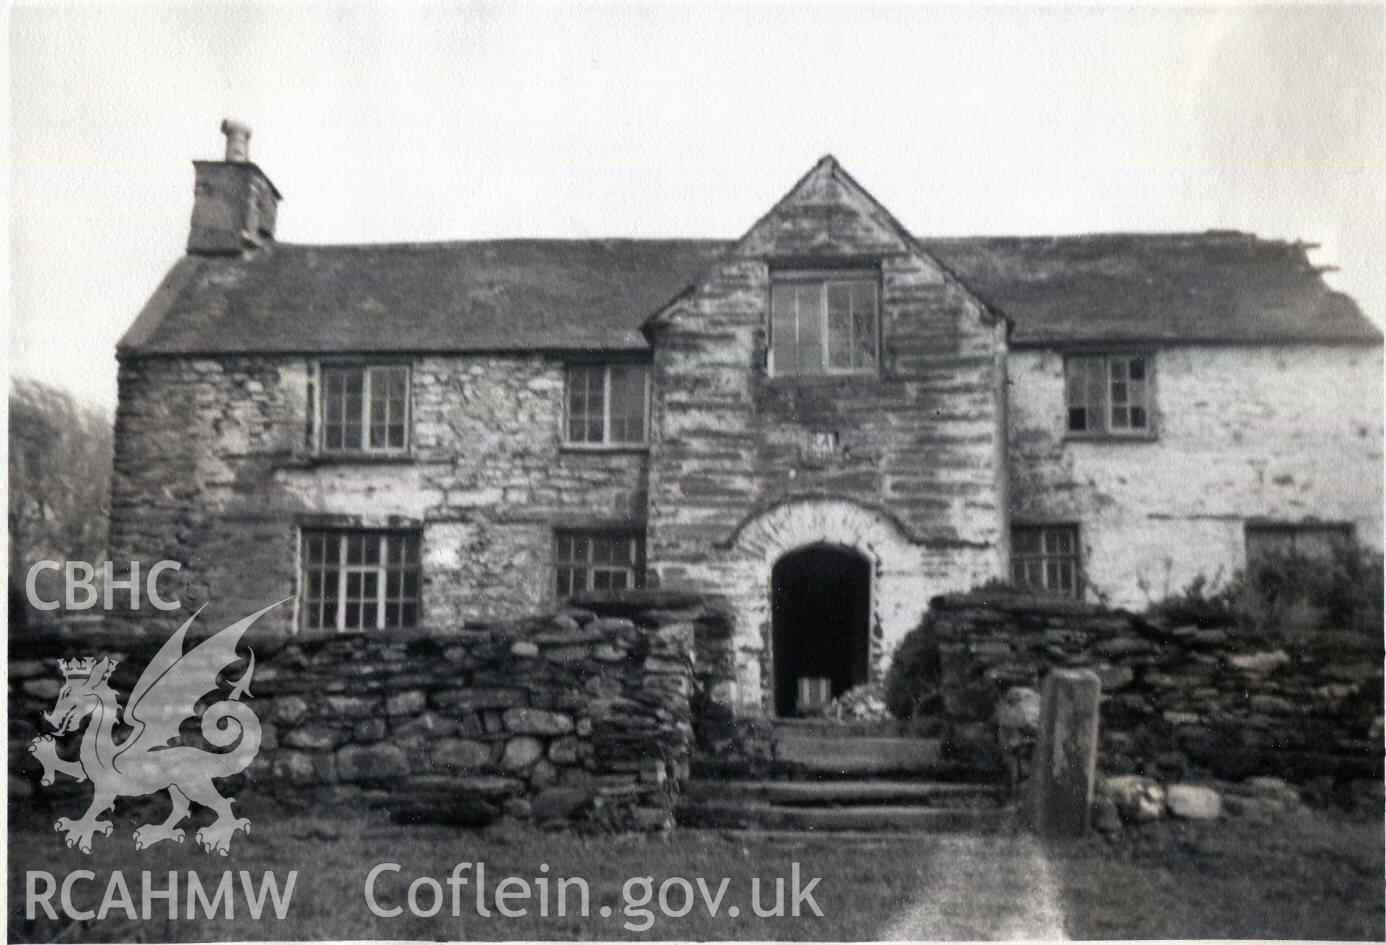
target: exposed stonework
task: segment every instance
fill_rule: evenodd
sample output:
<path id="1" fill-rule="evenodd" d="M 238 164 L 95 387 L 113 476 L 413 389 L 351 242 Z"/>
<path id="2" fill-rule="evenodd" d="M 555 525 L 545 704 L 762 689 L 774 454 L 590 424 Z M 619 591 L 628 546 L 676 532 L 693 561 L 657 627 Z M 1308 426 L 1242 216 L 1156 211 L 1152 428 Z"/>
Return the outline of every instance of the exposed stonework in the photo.
<path id="1" fill-rule="evenodd" d="M 561 445 L 563 362 L 538 355 L 527 357 L 426 357 L 412 360 L 412 448 L 407 458 L 377 459 L 321 457 L 312 450 L 316 361 L 294 357 L 226 357 L 215 359 L 126 359 L 121 365 L 113 503 L 112 558 L 117 561 L 171 559 L 182 563 L 180 594 L 165 590 L 191 608 L 209 602 L 209 619 L 230 619 L 297 592 L 297 529 L 306 526 L 408 527 L 422 529 L 425 620 L 433 626 L 512 616 L 553 605 L 553 528 L 567 525 L 643 527 L 646 461 L 641 451 L 576 451 Z M 266 616 L 262 632 L 291 630 L 293 614 L 286 610 Z M 148 610 L 134 619 L 166 626 L 170 617 Z"/>
<path id="2" fill-rule="evenodd" d="M 273 241 L 279 194 L 271 181 L 256 165 L 243 161 L 195 161 L 197 180 L 187 248 L 192 253 L 236 253 Z"/>
<path id="3" fill-rule="evenodd" d="M 647 594 L 586 609 L 474 628 L 302 634 L 277 650 L 257 649 L 253 708 L 262 722 L 263 744 L 247 775 L 252 782 L 280 791 L 351 787 L 398 814 L 483 820 L 503 813 L 538 820 L 591 820 L 623 827 L 670 827 L 679 783 L 687 779 L 693 741 L 692 711 L 694 626 L 721 621 L 718 611 L 698 602 Z M 135 639 L 120 630 L 74 635 L 41 628 L 11 644 L 10 771 L 33 776 L 39 770 L 25 750 L 31 737 L 46 731 L 39 714 L 51 708 L 59 679 L 55 657 L 98 653 L 122 659 L 114 684 L 125 696 L 162 637 Z"/>
<path id="4" fill-rule="evenodd" d="M 1156 438 L 1146 441 L 1065 439 L 1064 358 L 1058 351 L 1014 351 L 1009 355 L 1011 500 L 1014 521 L 1078 523 L 1090 598 L 1102 594 L 1112 605 L 1139 608 L 1181 589 L 1197 576 L 1227 578 L 1245 563 L 1244 523 L 1257 518 L 1289 522 L 1312 520 L 1353 523 L 1360 541 L 1381 548 L 1382 474 L 1381 349 L 1302 345 L 1271 348 L 1166 346 L 1155 353 Z"/>
<path id="5" fill-rule="evenodd" d="M 1032 799 L 1032 823 L 1037 833 L 1044 838 L 1079 837 L 1087 833 L 1098 751 L 1100 682 L 1092 670 L 1063 668 L 1050 671 L 1044 678 L 1041 715 L 1031 777 Z"/>
<path id="6" fill-rule="evenodd" d="M 699 696 L 709 713 L 749 719 L 784 708 L 792 685 L 845 690 L 823 667 L 776 666 L 803 624 L 824 651 L 846 639 L 852 686 L 881 680 L 895 646 L 933 597 L 1007 575 L 1014 520 L 1078 524 L 1089 595 L 1129 606 L 1242 564 L 1243 526 L 1250 518 L 1350 520 L 1365 543 L 1381 545 L 1381 338 L 1350 300 L 1329 290 L 1300 247 L 1237 234 L 924 241 L 913 236 L 829 156 L 821 160 L 739 240 L 505 240 L 424 245 L 308 247 L 273 242 L 274 188 L 236 145 L 226 162 L 199 162 L 190 253 L 175 265 L 121 343 L 111 538 L 113 562 L 180 562 L 162 591 L 221 623 L 299 592 L 303 528 L 409 529 L 420 534 L 422 623 L 443 628 L 554 607 L 556 529 L 609 529 L 646 536 L 647 585 L 728 597 L 728 619 L 698 624 Z M 1062 350 L 1091 349 L 1110 338 L 1164 338 L 1155 351 L 1156 438 L 1146 443 L 1066 440 Z M 770 298 L 777 279 L 826 280 L 833 271 L 873 284 L 878 308 L 872 335 L 850 326 L 856 374 L 829 358 L 808 375 L 772 370 Z M 407 456 L 323 455 L 317 449 L 323 364 L 339 358 L 409 364 Z M 649 448 L 575 449 L 563 445 L 566 365 L 595 358 L 650 365 Z M 780 585 L 807 588 L 834 567 L 850 574 L 850 617 L 790 614 L 771 585 L 814 554 L 821 560 Z M 271 612 L 252 632 L 277 646 L 303 626 L 299 605 Z M 130 632 L 168 633 L 177 617 L 150 610 L 110 616 Z M 497 763 L 525 765 L 535 746 L 517 739 Z M 818 333 L 833 337 L 826 303 Z"/>
<path id="7" fill-rule="evenodd" d="M 1379 732 L 1384 700 L 1379 638 L 1355 632 L 1320 630 L 1265 636 L 1232 630 L 1164 626 L 1133 615 L 1072 601 L 979 593 L 935 598 L 926 622 L 940 643 L 942 700 L 949 744 L 957 756 L 993 756 L 998 744 L 997 710 L 1014 686 L 1036 688 L 1053 667 L 1091 667 L 1102 683 L 1100 768 L 1109 774 L 1137 773 L 1176 780 L 1195 770 L 1235 781 L 1252 775 L 1275 775 L 1300 782 L 1323 775 L 1343 781 L 1381 777 L 1383 755 Z M 1007 745 L 1028 758 L 1027 744 Z"/>
<path id="8" fill-rule="evenodd" d="M 918 623 L 924 601 L 968 564 L 958 561 L 940 562 L 938 553 L 904 531 L 902 524 L 880 510 L 837 499 L 792 499 L 766 510 L 738 528 L 726 553 L 730 563 L 721 576 L 723 592 L 735 607 L 737 684 L 734 702 L 746 712 L 760 708 L 766 681 L 761 676 L 770 663 L 767 653 L 771 621 L 769 588 L 772 568 L 786 553 L 820 543 L 850 549 L 869 561 L 871 573 L 870 606 L 871 680 L 879 682 L 900 638 Z M 972 574 L 989 573 L 987 555 L 972 553 Z"/>
<path id="9" fill-rule="evenodd" d="M 782 553 L 818 541 L 856 549 L 873 563 L 873 669 L 878 671 L 895 638 L 916 619 L 932 592 L 969 586 L 999 572 L 1006 554 L 1004 441 L 1001 434 L 1005 326 L 922 252 L 873 201 L 833 167 L 821 164 L 655 325 L 654 427 L 659 433 L 651 448 L 649 558 L 663 586 L 724 592 L 738 611 L 738 705 L 747 713 L 764 710 L 769 569 Z M 880 257 L 882 362 L 878 377 L 771 377 L 766 368 L 771 262 L 811 252 L 819 260 Z M 836 437 L 837 447 L 826 453 L 811 452 L 808 438 L 816 432 Z"/>
<path id="10" fill-rule="evenodd" d="M 553 529 L 565 526 L 647 527 L 651 583 L 730 594 L 736 608 L 735 673 L 731 703 L 754 714 L 765 708 L 769 570 L 783 553 L 819 541 L 853 549 L 871 563 L 871 677 L 879 679 L 895 642 L 934 594 L 977 583 L 999 572 L 1006 557 L 1005 446 L 1001 431 L 1005 328 L 831 162 L 820 165 L 695 291 L 696 320 L 674 317 L 657 330 L 651 450 L 581 451 L 562 447 L 564 362 L 548 355 L 411 357 L 411 426 L 408 458 L 324 457 L 314 452 L 318 362 L 304 357 L 128 358 L 122 361 L 113 558 L 180 561 L 185 605 L 212 601 L 212 620 L 297 593 L 297 529 L 324 526 L 418 528 L 422 534 L 424 620 L 435 626 L 531 611 L 552 603 Z M 765 369 L 769 263 L 811 247 L 825 262 L 867 254 L 880 258 L 880 376 L 836 378 L 771 378 Z M 836 448 L 811 455 L 806 442 L 815 433 L 831 434 Z M 293 613 L 274 614 L 262 632 L 291 630 Z M 814 235 L 826 218 L 830 240 Z"/>

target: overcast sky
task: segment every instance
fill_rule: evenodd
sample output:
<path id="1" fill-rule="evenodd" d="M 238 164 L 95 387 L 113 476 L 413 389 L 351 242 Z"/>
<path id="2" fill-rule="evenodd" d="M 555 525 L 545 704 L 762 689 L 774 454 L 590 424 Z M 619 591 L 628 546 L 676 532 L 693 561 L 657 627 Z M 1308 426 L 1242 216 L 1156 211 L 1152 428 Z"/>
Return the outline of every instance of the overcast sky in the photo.
<path id="1" fill-rule="evenodd" d="M 220 118 L 235 115 L 255 128 L 250 153 L 283 192 L 277 235 L 291 242 L 370 242 L 524 236 L 738 236 L 820 156 L 830 151 L 908 227 L 925 236 L 1232 229 L 1323 244 L 1313 260 L 1342 268 L 1330 281 L 1354 295 L 1379 324 L 1386 310 L 1386 8 L 1242 8 L 656 6 L 652 7 L 142 7 L 24 6 L 11 11 L 11 369 L 110 408 L 115 398 L 114 345 L 185 244 L 192 199 L 192 159 L 221 157 Z"/>

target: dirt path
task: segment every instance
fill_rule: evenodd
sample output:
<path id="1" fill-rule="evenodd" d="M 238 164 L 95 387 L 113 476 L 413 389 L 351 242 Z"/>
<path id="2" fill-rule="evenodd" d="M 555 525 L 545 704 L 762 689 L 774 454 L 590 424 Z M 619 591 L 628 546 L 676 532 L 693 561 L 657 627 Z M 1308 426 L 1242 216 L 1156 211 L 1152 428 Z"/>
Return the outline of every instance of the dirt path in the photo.
<path id="1" fill-rule="evenodd" d="M 926 885 L 920 890 L 917 899 L 889 921 L 878 934 L 884 940 L 964 940 L 1065 939 L 1063 908 L 1053 870 L 1038 843 L 1028 836 L 982 836 L 946 835 L 925 841 L 931 866 Z"/>

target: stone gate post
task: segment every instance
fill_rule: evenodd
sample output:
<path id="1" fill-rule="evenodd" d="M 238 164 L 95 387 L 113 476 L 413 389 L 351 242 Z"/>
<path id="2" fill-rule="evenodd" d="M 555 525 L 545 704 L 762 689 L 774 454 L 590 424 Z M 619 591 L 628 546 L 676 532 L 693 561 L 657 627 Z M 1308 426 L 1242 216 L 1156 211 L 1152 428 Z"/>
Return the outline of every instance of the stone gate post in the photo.
<path id="1" fill-rule="evenodd" d="M 1031 781 L 1032 822 L 1037 834 L 1046 839 L 1080 837 L 1086 833 L 1095 777 L 1099 730 L 1100 680 L 1094 672 L 1084 669 L 1056 669 L 1047 676 L 1043 685 L 1040 725 Z"/>

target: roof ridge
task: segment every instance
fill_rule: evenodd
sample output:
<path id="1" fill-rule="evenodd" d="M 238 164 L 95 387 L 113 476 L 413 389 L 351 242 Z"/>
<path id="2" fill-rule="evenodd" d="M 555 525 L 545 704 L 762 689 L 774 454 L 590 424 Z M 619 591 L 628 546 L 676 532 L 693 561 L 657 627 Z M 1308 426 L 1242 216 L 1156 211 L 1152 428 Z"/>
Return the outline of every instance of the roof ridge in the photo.
<path id="1" fill-rule="evenodd" d="M 590 244 L 654 245 L 659 244 L 704 244 L 709 246 L 728 243 L 734 240 L 711 237 L 633 237 L 611 236 L 573 237 L 537 237 L 523 236 L 468 239 L 343 243 L 306 243 L 278 241 L 272 244 L 273 248 L 292 250 L 377 251 L 377 252 L 443 250 L 490 245 L 513 245 L 528 244 L 555 245 Z"/>
<path id="2" fill-rule="evenodd" d="M 1253 232 L 1222 228 L 1210 228 L 1202 230 L 1135 230 L 1087 231 L 1071 233 L 1046 233 L 1024 234 L 1011 233 L 991 234 L 914 234 L 916 239 L 932 241 L 1066 241 L 1090 239 L 1139 239 L 1152 241 L 1193 239 L 1254 241 L 1260 243 L 1272 244 L 1295 245 L 1299 242 L 1275 237 L 1263 237 Z"/>
<path id="3" fill-rule="evenodd" d="M 735 244 L 739 238 L 707 236 L 510 236 L 467 239 L 414 240 L 350 243 L 316 243 L 276 241 L 271 248 L 292 251 L 333 251 L 410 252 L 439 251 L 484 246 L 608 244 L 613 245 L 700 245 L 710 247 Z M 1201 230 L 1141 231 L 1088 231 L 1076 233 L 926 234 L 903 230 L 914 240 L 926 243 L 978 243 L 1067 242 L 1131 239 L 1153 242 L 1184 241 L 1234 241 L 1271 247 L 1306 248 L 1315 245 L 1299 239 L 1261 236 L 1253 232 L 1213 228 Z"/>

